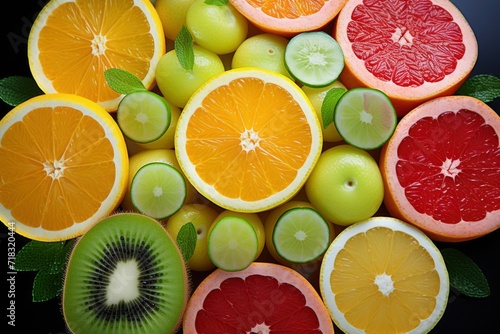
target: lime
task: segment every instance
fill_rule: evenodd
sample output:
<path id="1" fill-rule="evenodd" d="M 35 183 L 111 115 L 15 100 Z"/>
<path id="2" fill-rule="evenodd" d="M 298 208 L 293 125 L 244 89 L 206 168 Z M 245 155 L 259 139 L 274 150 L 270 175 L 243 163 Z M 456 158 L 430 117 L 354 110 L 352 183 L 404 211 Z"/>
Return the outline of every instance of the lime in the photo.
<path id="1" fill-rule="evenodd" d="M 285 50 L 289 40 L 284 37 L 267 33 L 262 33 L 257 35 L 247 38 L 237 49 L 234 53 L 231 66 L 232 68 L 251 67 L 255 67 L 270 70 L 284 75 L 292 79 L 293 79 L 286 68 L 284 61 Z"/>
<path id="2" fill-rule="evenodd" d="M 182 27 L 185 23 L 187 12 L 190 6 L 195 0 L 157 0 L 153 3 L 158 14 L 158 16 L 162 24 L 164 32 L 166 38 L 173 41 L 177 36 Z"/>
<path id="3" fill-rule="evenodd" d="M 187 192 L 186 183 L 181 173 L 174 167 L 167 163 L 159 162 L 153 162 L 145 165 L 140 168 L 133 177 L 130 187 L 130 195 L 133 206 L 140 212 L 156 219 L 163 219 L 168 217 L 175 213 L 183 206 Z"/>
<path id="4" fill-rule="evenodd" d="M 338 225 L 349 225 L 357 221 L 373 216 L 381 206 L 384 196 L 384 188 L 381 173 L 377 163 L 368 152 L 346 144 L 331 147 L 323 152 L 306 182 L 306 194 L 311 203 L 324 218 Z"/>
<path id="5" fill-rule="evenodd" d="M 208 254 L 213 263 L 219 268 L 226 271 L 238 271 L 246 268 L 257 258 L 258 254 L 259 243 L 257 234 L 252 224 L 245 219 L 235 216 L 226 216 L 221 219 L 214 222 L 211 226 L 208 237 Z"/>
<path id="6" fill-rule="evenodd" d="M 185 26 L 189 31 L 197 44 L 217 54 L 227 54 L 235 51 L 238 47 L 246 38 L 248 30 L 248 22 L 246 18 L 229 3 L 223 5 L 211 4 L 204 0 L 195 0 L 187 10 Z"/>
<path id="7" fill-rule="evenodd" d="M 344 93 L 338 101 L 335 107 L 334 114 L 334 121 L 337 131 L 345 141 L 355 147 L 367 150 L 375 149 L 380 147 L 392 136 L 397 124 L 397 113 L 390 100 L 386 94 L 379 90 L 371 88 L 353 88 Z"/>
<path id="8" fill-rule="evenodd" d="M 137 143 L 147 143 L 152 142 L 160 138 L 169 128 L 171 120 L 171 112 L 170 107 L 164 99 L 156 93 L 145 90 L 130 93 L 124 96 L 120 102 L 117 109 L 116 116 L 117 122 L 124 136 Z"/>
<path id="9" fill-rule="evenodd" d="M 322 256 L 330 244 L 330 228 L 328 222 L 315 209 L 307 207 L 297 207 L 285 211 L 279 218 L 274 228 L 272 238 L 277 253 L 287 261 L 294 263 L 308 263 Z"/>
<path id="10" fill-rule="evenodd" d="M 290 40 L 285 50 L 285 64 L 289 72 L 294 78 L 305 86 L 316 87 L 322 87 L 330 85 L 338 78 L 344 67 L 344 55 L 342 50 L 337 42 L 333 37 L 326 33 L 321 31 L 316 31 L 312 32 L 304 32 L 297 35 Z"/>

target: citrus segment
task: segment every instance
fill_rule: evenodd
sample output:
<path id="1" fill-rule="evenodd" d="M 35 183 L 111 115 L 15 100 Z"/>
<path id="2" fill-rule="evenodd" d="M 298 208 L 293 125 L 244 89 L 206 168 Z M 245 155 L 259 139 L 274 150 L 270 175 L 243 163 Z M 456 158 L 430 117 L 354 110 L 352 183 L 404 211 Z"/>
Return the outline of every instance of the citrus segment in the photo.
<path id="1" fill-rule="evenodd" d="M 294 270 L 278 264 L 255 262 L 244 270 L 235 272 L 227 272 L 220 270 L 216 270 L 205 278 L 194 291 L 189 301 L 183 320 L 183 329 L 185 333 L 209 334 L 218 332 L 231 333 L 271 333 L 276 332 L 317 333 L 334 334 L 333 325 L 327 311 L 318 294 L 311 284 L 302 276 Z"/>
<path id="2" fill-rule="evenodd" d="M 345 56 L 345 67 L 339 79 L 349 88 L 360 87 L 371 87 L 384 91 L 391 99 L 400 117 L 416 106 L 434 97 L 452 95 L 465 80 L 473 68 L 477 59 L 478 47 L 474 33 L 464 17 L 451 1 L 441 0 L 409 1 L 405 0 L 380 2 L 376 1 L 352 0 L 346 3 L 338 17 L 334 32 L 334 36 L 341 46 Z"/>
<path id="3" fill-rule="evenodd" d="M 486 104 L 472 97 L 460 96 L 451 96 L 434 99 L 416 108 L 401 119 L 392 137 L 383 148 L 380 157 L 380 166 L 386 189 L 385 204 L 391 215 L 412 223 L 428 233 L 433 239 L 447 241 L 464 241 L 482 236 L 500 227 L 500 141 L 500 117 Z"/>
<path id="4" fill-rule="evenodd" d="M 165 51 L 165 39 L 162 26 L 157 13 L 150 1 L 134 0 L 104 1 L 100 0 L 82 1 L 52 0 L 43 7 L 32 26 L 28 41 L 28 56 L 31 73 L 42 90 L 47 93 L 71 93 L 85 97 L 99 104 L 109 111 L 115 111 L 121 96 L 109 87 L 104 77 L 105 69 L 118 68 L 128 71 L 138 77 L 146 87 L 150 88 L 154 85 L 156 64 Z"/>
<path id="5" fill-rule="evenodd" d="M 128 159 L 125 141 L 116 123 L 104 109 L 95 103 L 79 96 L 66 94 L 47 94 L 30 99 L 11 110 L 0 122 L 0 212 L 0 217 L 4 224 L 14 224 L 17 233 L 36 240 L 51 241 L 70 239 L 81 235 L 97 221 L 110 213 L 119 205 L 124 193 L 128 171 Z"/>
<path id="6" fill-rule="evenodd" d="M 269 71 L 258 69 L 245 68 L 231 70 L 211 79 L 194 94 L 184 109 L 178 121 L 175 139 L 176 154 L 180 165 L 188 179 L 201 194 L 221 207 L 235 211 L 257 212 L 274 207 L 291 198 L 301 187 L 310 173 L 321 152 L 322 144 L 322 134 L 317 116 L 306 96 L 295 83 L 283 76 Z"/>
<path id="7" fill-rule="evenodd" d="M 229 0 L 233 5 L 237 9 L 251 22 L 260 29 L 266 32 L 284 36 L 289 36 L 306 31 L 318 30 L 326 25 L 335 18 L 344 5 L 347 0 L 311 0 L 307 1 L 299 0 Z"/>
<path id="8" fill-rule="evenodd" d="M 390 100 L 385 93 L 375 89 L 369 88 L 353 88 L 344 93 L 340 98 L 335 106 L 334 113 L 334 121 L 336 129 L 346 142 L 358 148 L 366 150 L 371 150 L 379 148 L 392 136 L 398 120 L 396 112 Z"/>
<path id="9" fill-rule="evenodd" d="M 409 224 L 391 217 L 376 217 L 355 223 L 338 234 L 326 252 L 320 270 L 320 292 L 333 320 L 341 330 L 347 333 L 428 333 L 441 318 L 446 308 L 449 291 L 449 281 L 446 266 L 439 250 L 423 232 Z"/>

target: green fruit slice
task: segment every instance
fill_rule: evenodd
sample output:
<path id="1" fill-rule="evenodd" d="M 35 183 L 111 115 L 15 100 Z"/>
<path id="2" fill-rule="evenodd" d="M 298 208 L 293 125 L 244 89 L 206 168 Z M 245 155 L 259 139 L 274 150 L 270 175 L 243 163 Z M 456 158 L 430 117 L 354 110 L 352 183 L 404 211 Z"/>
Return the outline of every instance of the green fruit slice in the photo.
<path id="1" fill-rule="evenodd" d="M 119 103 L 116 116 L 118 124 L 124 136 L 137 143 L 147 143 L 152 142 L 158 139 L 166 132 L 170 125 L 171 119 L 171 111 L 169 105 L 162 97 L 155 93 L 148 91 L 137 91 L 126 95 Z"/>
<path id="2" fill-rule="evenodd" d="M 301 33 L 293 37 L 286 46 L 285 53 L 285 64 L 289 72 L 294 78 L 305 86 L 314 87 L 324 87 L 330 85 L 338 78 L 344 67 L 344 54 L 339 44 L 334 38 L 327 33 L 320 31 L 308 32 Z"/>
<path id="3" fill-rule="evenodd" d="M 132 203 L 136 209 L 140 212 L 157 219 L 164 219 L 176 213 L 182 206 L 186 198 L 187 191 L 186 182 L 182 174 L 174 167 L 166 163 L 160 162 L 152 162 L 143 166 L 137 171 L 132 180 L 130 187 L 130 195 Z"/>
<path id="4" fill-rule="evenodd" d="M 340 135 L 347 143 L 360 149 L 369 150 L 379 148 L 392 136 L 397 124 L 397 116 L 396 111 L 387 95 L 379 90 L 371 88 L 353 88 L 344 93 L 338 101 L 335 107 L 334 114 L 334 122 L 337 130 Z"/>
<path id="5" fill-rule="evenodd" d="M 62 305 L 65 320 L 71 333 L 173 333 L 179 327 L 188 297 L 188 281 L 186 268 L 177 244 L 157 221 L 144 215 L 132 213 L 119 213 L 103 219 L 86 232 L 77 242 L 68 262 L 63 292 Z"/>
<path id="6" fill-rule="evenodd" d="M 210 230 L 208 237 L 208 254 L 213 263 L 219 268 L 226 271 L 237 271 L 245 269 L 254 261 L 258 254 L 258 237 L 255 229 L 250 222 L 242 218 L 233 216 L 227 216 L 214 223 Z"/>
<path id="7" fill-rule="evenodd" d="M 284 259 L 293 263 L 308 263 L 322 256 L 327 249 L 330 243 L 330 228 L 327 221 L 314 209 L 306 207 L 293 208 L 286 211 L 279 217 L 273 230 L 272 240 L 277 253 Z"/>

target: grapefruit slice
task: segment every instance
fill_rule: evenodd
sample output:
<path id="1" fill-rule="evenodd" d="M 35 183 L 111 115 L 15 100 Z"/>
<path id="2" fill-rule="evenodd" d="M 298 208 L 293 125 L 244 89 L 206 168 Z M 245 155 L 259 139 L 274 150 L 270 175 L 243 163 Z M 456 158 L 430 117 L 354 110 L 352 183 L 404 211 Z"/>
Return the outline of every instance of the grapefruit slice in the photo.
<path id="1" fill-rule="evenodd" d="M 461 241 L 473 239 L 487 234 L 500 226 L 500 117 L 486 104 L 474 98 L 465 96 L 448 96 L 434 99 L 419 106 L 402 118 L 391 138 L 382 149 L 380 159 L 380 166 L 386 190 L 384 202 L 389 212 L 394 216 L 418 226 L 434 239 L 441 241 Z"/>
<path id="2" fill-rule="evenodd" d="M 297 272 L 287 267 L 272 263 L 254 262 L 244 270 L 235 272 L 228 272 L 218 269 L 213 272 L 204 279 L 193 293 L 189 301 L 183 320 L 183 333 L 189 333 L 286 333 L 334 333 L 333 324 L 328 312 L 319 295 L 309 282 Z"/>
<path id="3" fill-rule="evenodd" d="M 358 87 L 371 87 L 381 90 L 390 97 L 399 115 L 402 116 L 418 105 L 435 97 L 451 95 L 456 91 L 469 75 L 477 60 L 478 48 L 475 36 L 469 24 L 459 10 L 449 0 L 431 0 L 411 1 L 405 0 L 387 1 L 349 0 L 338 15 L 334 31 L 334 37 L 341 46 L 345 57 L 345 67 L 339 79 L 349 88 Z"/>
<path id="4" fill-rule="evenodd" d="M 263 31 L 283 36 L 292 36 L 301 32 L 317 30 L 325 26 L 335 18 L 345 4 L 346 0 L 332 0 L 328 1 L 322 0 L 310 0 L 306 1 L 302 0 L 230 0 L 232 5 L 257 27 Z"/>

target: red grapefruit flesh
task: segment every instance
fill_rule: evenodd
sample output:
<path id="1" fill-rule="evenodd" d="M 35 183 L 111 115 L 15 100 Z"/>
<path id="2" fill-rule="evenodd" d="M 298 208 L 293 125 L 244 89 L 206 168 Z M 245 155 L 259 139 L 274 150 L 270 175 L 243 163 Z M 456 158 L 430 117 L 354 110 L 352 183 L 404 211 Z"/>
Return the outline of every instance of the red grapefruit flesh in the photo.
<path id="1" fill-rule="evenodd" d="M 183 333 L 243 333 L 334 333 L 333 323 L 326 308 L 317 292 L 309 282 L 297 272 L 287 267 L 273 263 L 255 262 L 244 270 L 235 272 L 228 272 L 218 269 L 213 272 L 204 279 L 193 293 L 189 301 L 183 320 Z"/>
<path id="2" fill-rule="evenodd" d="M 415 225 L 425 232 L 433 239 L 439 241 L 456 242 L 474 239 L 490 233 L 500 227 L 500 118 L 489 106 L 477 99 L 465 96 L 449 96 L 434 99 L 423 104 L 414 109 L 401 119 L 392 137 L 382 149 L 379 162 L 385 185 L 385 205 L 390 214 Z"/>
<path id="3" fill-rule="evenodd" d="M 418 105 L 435 97 L 452 95 L 466 79 L 472 70 L 477 60 L 478 48 L 475 36 L 469 24 L 459 10 L 448 0 L 348 0 L 338 16 L 333 35 L 343 49 L 345 58 L 345 67 L 339 79 L 349 88 L 360 87 L 370 87 L 380 89 L 390 97 L 400 117 Z"/>

